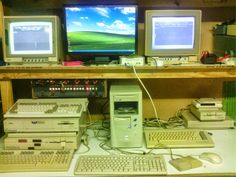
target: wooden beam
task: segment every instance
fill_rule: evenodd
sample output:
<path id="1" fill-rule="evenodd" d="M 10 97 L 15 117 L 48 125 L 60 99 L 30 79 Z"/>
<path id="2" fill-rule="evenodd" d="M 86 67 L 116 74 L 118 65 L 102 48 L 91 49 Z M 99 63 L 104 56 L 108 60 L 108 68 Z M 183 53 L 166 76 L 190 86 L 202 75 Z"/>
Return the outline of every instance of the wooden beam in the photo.
<path id="1" fill-rule="evenodd" d="M 2 1 L 0 0 L 0 38 L 2 38 L 3 34 L 3 8 Z"/>
<path id="2" fill-rule="evenodd" d="M 0 80 L 1 95 L 2 105 L 3 113 L 7 112 L 12 105 L 14 104 L 13 93 L 12 84 L 11 80 L 2 80 L 1 82 Z"/>
<path id="3" fill-rule="evenodd" d="M 26 67 L 2 66 L 0 69 L 0 79 L 4 80 L 17 79 L 43 79 L 47 78 L 57 79 L 61 78 L 62 79 L 70 78 L 73 79 L 75 78 L 86 79 L 92 78 L 97 79 L 131 79 L 136 77 L 132 69 L 124 66 L 93 66 L 85 67 L 87 66 L 75 67 L 56 66 L 46 67 Z M 136 67 L 136 71 L 140 78 L 146 79 L 155 78 L 227 78 L 236 79 L 236 66 L 206 65 L 198 65 L 180 66 L 166 66 L 160 67 L 148 66 L 144 66 Z"/>

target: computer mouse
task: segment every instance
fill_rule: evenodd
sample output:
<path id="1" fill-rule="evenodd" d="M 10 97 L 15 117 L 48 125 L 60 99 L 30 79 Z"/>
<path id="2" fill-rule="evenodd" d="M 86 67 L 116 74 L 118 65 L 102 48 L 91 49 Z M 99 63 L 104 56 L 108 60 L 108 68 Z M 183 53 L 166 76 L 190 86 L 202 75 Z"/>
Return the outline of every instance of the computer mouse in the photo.
<path id="1" fill-rule="evenodd" d="M 223 162 L 223 160 L 218 154 L 211 152 L 206 152 L 202 153 L 199 157 L 200 159 L 205 160 L 213 164 L 219 164 Z"/>

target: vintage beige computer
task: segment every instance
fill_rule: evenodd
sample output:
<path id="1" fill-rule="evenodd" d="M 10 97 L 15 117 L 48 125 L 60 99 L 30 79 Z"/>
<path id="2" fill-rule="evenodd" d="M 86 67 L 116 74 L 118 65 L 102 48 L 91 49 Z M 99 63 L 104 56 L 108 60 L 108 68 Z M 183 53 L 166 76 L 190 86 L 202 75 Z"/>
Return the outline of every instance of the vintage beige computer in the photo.
<path id="1" fill-rule="evenodd" d="M 141 147 L 143 140 L 142 113 L 143 115 L 142 106 L 142 91 L 138 85 L 111 85 L 110 94 L 110 103 L 111 139 L 111 145 L 114 147 Z"/>

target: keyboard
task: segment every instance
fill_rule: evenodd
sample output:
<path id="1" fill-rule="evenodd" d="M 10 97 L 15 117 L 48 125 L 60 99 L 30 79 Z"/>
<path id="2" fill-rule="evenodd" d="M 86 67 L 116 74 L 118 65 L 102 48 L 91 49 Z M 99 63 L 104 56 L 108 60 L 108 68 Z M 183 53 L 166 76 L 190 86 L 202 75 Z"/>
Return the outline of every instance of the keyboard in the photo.
<path id="1" fill-rule="evenodd" d="M 81 117 L 82 112 L 86 110 L 87 108 L 88 100 L 85 98 L 67 98 L 59 99 L 53 98 L 55 99 L 20 99 L 11 107 L 9 111 L 8 110 L 4 116 L 4 117 L 8 118 L 9 117 L 58 117 Z"/>
<path id="2" fill-rule="evenodd" d="M 146 144 L 147 148 L 197 148 L 210 147 L 214 147 L 214 143 L 210 136 L 206 131 L 197 129 L 147 129 L 145 130 L 144 131 Z"/>
<path id="3" fill-rule="evenodd" d="M 165 162 L 163 157 L 162 156 L 136 155 L 84 155 L 79 157 L 75 171 L 75 174 L 80 175 L 166 175 L 167 173 Z"/>
<path id="4" fill-rule="evenodd" d="M 2 150 L 4 151 L 0 151 L 0 172 L 27 172 L 42 171 L 40 172 L 47 171 L 68 171 L 72 158 L 73 154 L 73 150 Z"/>

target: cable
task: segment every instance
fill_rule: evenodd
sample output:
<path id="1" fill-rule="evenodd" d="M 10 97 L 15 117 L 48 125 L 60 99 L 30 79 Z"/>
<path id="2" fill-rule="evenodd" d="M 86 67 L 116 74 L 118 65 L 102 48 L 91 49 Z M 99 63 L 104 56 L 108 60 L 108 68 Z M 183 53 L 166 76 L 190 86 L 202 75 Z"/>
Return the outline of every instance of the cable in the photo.
<path id="1" fill-rule="evenodd" d="M 86 150 L 81 152 L 77 152 L 74 154 L 84 154 L 90 151 L 90 148 L 88 144 L 88 134 L 84 133 L 81 138 L 81 144 L 83 144 L 86 148 Z"/>
<path id="2" fill-rule="evenodd" d="M 112 147 L 109 142 L 109 140 L 107 141 L 105 141 L 99 144 L 99 147 L 110 154 L 112 154 L 113 151 L 113 153 L 115 152 L 117 153 L 118 152 L 125 155 L 130 154 L 142 155 L 146 155 L 147 154 L 145 150 L 139 149 L 132 150 L 134 149 L 127 150 L 127 148 L 123 149 L 123 148 L 116 147 Z"/>
<path id="3" fill-rule="evenodd" d="M 95 138 L 99 141 L 104 141 L 105 139 L 105 141 L 109 139 L 110 137 L 110 127 L 105 127 L 103 122 L 105 121 L 103 119 L 101 124 L 100 122 L 101 122 L 101 120 L 96 122 L 93 122 L 95 123 L 89 125 L 87 128 L 92 130 Z M 94 127 L 95 126 L 97 127 Z"/>
<path id="4" fill-rule="evenodd" d="M 157 60 L 155 58 L 151 57 L 151 59 L 155 62 L 155 66 L 157 69 L 158 63 L 157 65 Z"/>
<path id="5" fill-rule="evenodd" d="M 87 114 L 89 118 L 89 124 L 93 123 L 92 122 L 92 117 L 88 108 L 87 108 L 86 112 L 87 110 Z"/>
<path id="6" fill-rule="evenodd" d="M 132 66 L 134 73 L 140 83 L 144 89 L 148 96 L 151 102 L 154 112 L 154 113 L 159 125 L 161 126 L 162 125 L 160 120 L 159 119 L 158 114 L 157 116 L 157 111 L 152 98 L 145 86 L 139 77 L 136 71 L 135 66 Z"/>
<path id="7" fill-rule="evenodd" d="M 106 119 L 106 115 L 109 115 L 111 113 L 107 112 L 107 114 L 104 110 L 104 109 L 107 105 L 109 103 L 109 99 L 108 98 L 102 106 L 101 105 L 100 111 L 101 109 L 101 114 L 102 114 L 104 119 Z"/>

